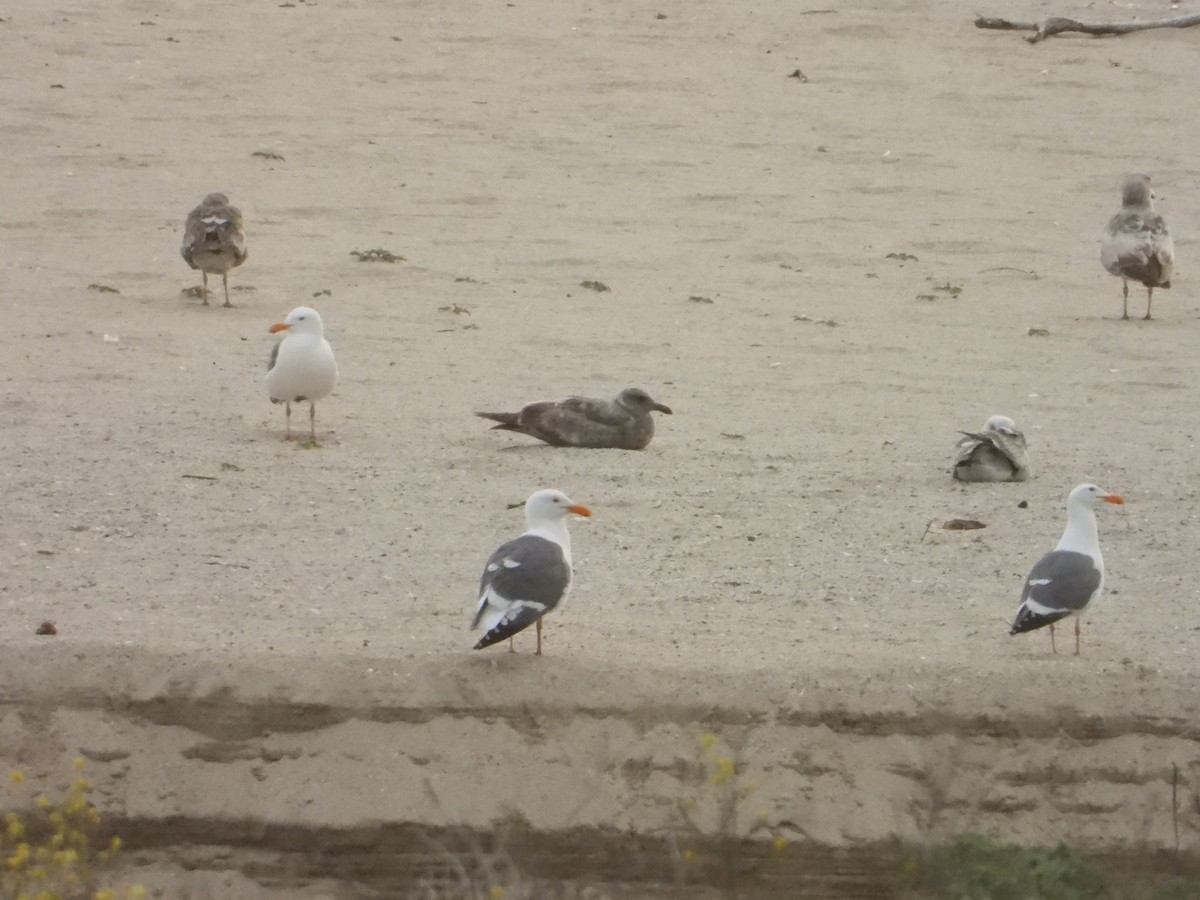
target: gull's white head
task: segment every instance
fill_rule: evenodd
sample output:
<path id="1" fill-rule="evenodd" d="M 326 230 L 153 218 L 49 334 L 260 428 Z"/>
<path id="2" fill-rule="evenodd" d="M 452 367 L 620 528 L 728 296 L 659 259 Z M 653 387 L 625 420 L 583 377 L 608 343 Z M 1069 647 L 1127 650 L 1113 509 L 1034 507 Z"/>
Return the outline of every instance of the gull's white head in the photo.
<path id="1" fill-rule="evenodd" d="M 1080 507 L 1090 509 L 1095 509 L 1102 503 L 1109 503 L 1121 505 L 1125 502 L 1122 496 L 1110 493 L 1091 483 L 1086 483 L 1077 486 L 1068 494 L 1067 505 L 1069 510 L 1074 507 Z"/>
<path id="2" fill-rule="evenodd" d="M 983 431 L 990 431 L 1011 436 L 1015 436 L 1019 434 L 1014 421 L 1009 417 L 1001 415 L 993 415 L 987 419 L 983 427 Z"/>
<path id="3" fill-rule="evenodd" d="M 272 325 L 269 331 L 274 334 L 285 330 L 292 334 L 312 334 L 323 337 L 323 325 L 320 315 L 313 309 L 306 307 L 298 307 L 291 312 L 283 322 Z"/>
<path id="4" fill-rule="evenodd" d="M 545 489 L 533 493 L 525 502 L 525 513 L 527 522 L 531 528 L 540 523 L 557 521 L 571 515 L 589 517 L 593 514 L 588 507 L 575 503 L 559 490 Z"/>

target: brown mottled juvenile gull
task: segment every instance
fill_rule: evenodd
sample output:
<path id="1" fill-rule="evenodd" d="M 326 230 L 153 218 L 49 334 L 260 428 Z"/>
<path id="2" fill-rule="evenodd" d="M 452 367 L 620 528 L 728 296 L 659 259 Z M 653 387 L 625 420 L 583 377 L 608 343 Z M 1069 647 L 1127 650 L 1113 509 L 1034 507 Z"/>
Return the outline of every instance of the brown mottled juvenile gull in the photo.
<path id="1" fill-rule="evenodd" d="M 1049 625 L 1053 651 L 1057 652 L 1054 637 L 1054 623 L 1069 616 L 1075 616 L 1076 656 L 1080 651 L 1080 630 L 1079 617 L 1083 611 L 1104 589 L 1104 564 L 1099 545 L 1095 510 L 1101 503 L 1124 504 L 1124 498 L 1103 490 L 1094 484 L 1086 483 L 1073 488 L 1067 499 L 1067 526 L 1055 550 L 1042 557 L 1032 568 L 1026 578 L 1020 605 L 1009 634 L 1017 634 Z"/>
<path id="2" fill-rule="evenodd" d="M 654 422 L 649 412 L 653 410 L 672 415 L 670 408 L 653 400 L 645 391 L 639 388 L 626 388 L 612 400 L 572 397 L 563 400 L 533 402 L 514 413 L 476 412 L 478 416 L 498 422 L 493 428 L 526 434 L 557 447 L 607 448 L 642 450 L 649 444 L 654 434 Z"/>
<path id="3" fill-rule="evenodd" d="M 508 638 L 513 653 L 512 636 L 536 623 L 537 637 L 536 655 L 542 654 L 542 617 L 565 600 L 570 590 L 572 578 L 571 546 L 566 520 L 569 515 L 589 517 L 593 514 L 586 506 L 575 503 L 559 490 L 548 489 L 534 492 L 525 503 L 527 530 L 520 536 L 501 545 L 489 558 L 480 581 L 478 607 L 471 628 L 484 627 L 484 634 L 473 649 L 481 649 Z"/>
<path id="4" fill-rule="evenodd" d="M 310 403 L 310 441 L 315 445 L 315 402 L 331 394 L 338 381 L 338 368 L 331 345 L 324 337 L 322 319 L 316 311 L 306 306 L 293 309 L 284 322 L 272 325 L 269 330 L 273 333 L 287 332 L 286 336 L 275 344 L 271 351 L 266 378 L 266 384 L 271 403 L 286 403 L 287 428 L 284 440 L 291 439 L 290 429 L 291 403 L 306 401 Z"/>
<path id="5" fill-rule="evenodd" d="M 1155 287 L 1170 288 L 1174 261 L 1173 242 L 1164 219 L 1154 209 L 1149 175 L 1132 174 L 1123 182 L 1121 210 L 1108 222 L 1101 249 L 1101 261 L 1107 271 L 1123 279 L 1123 319 L 1129 319 L 1127 307 L 1129 279 L 1139 282 L 1147 288 L 1148 298 L 1145 320 L 1151 319 L 1152 294 Z"/>
<path id="6" fill-rule="evenodd" d="M 227 275 L 230 269 L 242 264 L 247 258 L 242 216 L 238 209 L 230 205 L 227 196 L 221 193 L 211 193 L 187 216 L 181 254 L 190 267 L 202 271 L 202 297 L 204 305 L 208 305 L 207 277 L 210 273 L 222 275 L 225 297 L 224 307 L 232 307 L 229 296 Z"/>
<path id="7" fill-rule="evenodd" d="M 985 422 L 982 431 L 977 433 L 959 432 L 964 435 L 957 443 L 957 453 L 952 472 L 956 480 L 967 482 L 1019 482 L 1028 480 L 1031 474 L 1027 454 L 1025 437 L 1016 427 L 1012 419 L 999 415 L 993 415 Z"/>

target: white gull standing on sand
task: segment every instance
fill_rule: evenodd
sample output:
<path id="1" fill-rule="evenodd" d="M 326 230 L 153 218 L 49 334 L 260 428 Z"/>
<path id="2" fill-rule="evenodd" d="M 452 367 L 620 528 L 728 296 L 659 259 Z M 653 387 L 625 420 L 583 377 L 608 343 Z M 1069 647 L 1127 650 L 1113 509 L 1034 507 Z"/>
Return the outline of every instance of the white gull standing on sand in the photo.
<path id="1" fill-rule="evenodd" d="M 1152 294 L 1155 287 L 1170 288 L 1174 261 L 1173 242 L 1164 219 L 1154 209 L 1149 175 L 1133 174 L 1125 179 L 1122 189 L 1122 208 L 1108 223 L 1101 249 L 1101 261 L 1107 271 L 1123 279 L 1123 319 L 1128 319 L 1128 283 L 1130 279 L 1142 283 L 1148 290 L 1148 299 L 1145 319 L 1151 319 Z"/>
<path id="2" fill-rule="evenodd" d="M 1076 656 L 1080 651 L 1080 630 L 1079 617 L 1083 611 L 1104 589 L 1104 564 L 1099 545 L 1095 510 L 1100 503 L 1124 504 L 1122 496 L 1109 493 L 1093 484 L 1085 483 L 1074 488 L 1067 497 L 1068 523 L 1056 549 L 1042 557 L 1032 568 L 1026 578 L 1020 604 L 1009 634 L 1017 634 L 1049 625 L 1053 651 L 1057 653 L 1054 638 L 1054 623 L 1069 616 L 1075 616 Z"/>
<path id="3" fill-rule="evenodd" d="M 957 453 L 952 472 L 956 480 L 967 482 L 1020 482 L 1028 480 L 1031 476 L 1026 448 L 1026 440 L 1011 418 L 999 415 L 989 417 L 979 433 L 959 432 L 964 436 L 957 443 Z"/>
<path id="4" fill-rule="evenodd" d="M 641 450 L 649 444 L 654 434 L 654 423 L 650 410 L 672 415 L 670 408 L 653 400 L 645 391 L 639 388 L 626 388 L 612 400 L 572 397 L 557 401 L 541 401 L 528 404 L 516 413 L 477 412 L 478 416 L 498 422 L 492 429 L 522 433 L 557 447 L 606 448 Z"/>
<path id="5" fill-rule="evenodd" d="M 471 629 L 483 626 L 485 633 L 473 649 L 481 649 L 508 638 L 536 623 L 537 637 L 536 655 L 542 655 L 542 617 L 561 603 L 569 593 L 572 579 L 571 545 L 566 520 L 569 515 L 591 517 L 591 511 L 585 506 L 575 503 L 560 491 L 549 489 L 534 492 L 525 503 L 527 530 L 520 536 L 501 545 L 489 558 L 480 581 L 478 607 Z M 514 650 L 510 639 L 510 653 Z"/>
<path id="6" fill-rule="evenodd" d="M 273 324 L 269 330 L 272 334 L 286 331 L 287 335 L 272 347 L 266 378 L 266 384 L 271 403 L 286 403 L 287 427 L 284 440 L 290 440 L 291 403 L 307 401 L 310 405 L 310 441 L 315 442 L 315 403 L 332 392 L 338 381 L 338 368 L 331 346 L 324 336 L 321 316 L 314 310 L 306 306 L 293 309 L 284 322 Z"/>
<path id="7" fill-rule="evenodd" d="M 190 267 L 202 271 L 202 297 L 204 305 L 208 305 L 207 277 L 210 273 L 222 275 L 226 307 L 232 307 L 229 297 L 228 271 L 246 261 L 245 237 L 241 212 L 230 204 L 227 196 L 221 193 L 211 193 L 187 216 L 181 254 Z"/>

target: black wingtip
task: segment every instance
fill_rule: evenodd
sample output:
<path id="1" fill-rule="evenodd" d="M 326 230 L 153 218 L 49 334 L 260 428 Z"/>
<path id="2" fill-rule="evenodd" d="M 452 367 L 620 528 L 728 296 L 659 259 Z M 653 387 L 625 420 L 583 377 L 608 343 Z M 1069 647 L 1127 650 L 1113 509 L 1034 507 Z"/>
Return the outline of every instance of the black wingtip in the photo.
<path id="1" fill-rule="evenodd" d="M 1053 624 L 1068 616 L 1069 612 L 1053 615 L 1042 616 L 1033 614 L 1027 610 L 1023 610 L 1018 615 L 1010 630 L 1010 635 L 1028 632 Z"/>
<path id="2" fill-rule="evenodd" d="M 511 636 L 506 634 L 497 633 L 500 629 L 494 629 L 482 637 L 473 647 L 474 651 L 486 648 L 502 641 Z"/>

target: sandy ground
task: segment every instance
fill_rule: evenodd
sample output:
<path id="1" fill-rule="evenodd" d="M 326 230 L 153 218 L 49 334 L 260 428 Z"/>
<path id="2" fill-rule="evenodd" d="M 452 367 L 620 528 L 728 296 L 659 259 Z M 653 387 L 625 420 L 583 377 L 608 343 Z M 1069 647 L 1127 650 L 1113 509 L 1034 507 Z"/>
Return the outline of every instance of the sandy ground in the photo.
<path id="1" fill-rule="evenodd" d="M 1082 843 L 1170 845 L 1169 819 L 1147 838 L 1127 804 L 1160 804 L 1173 764 L 1200 786 L 1195 734 L 1200 637 L 1196 582 L 1200 309 L 1190 276 L 1200 204 L 1197 32 L 1026 43 L 1014 34 L 977 31 L 961 2 L 875 2 L 833 10 L 780 3 L 371 2 L 45 4 L 18 0 L 3 9 L 4 280 L 1 640 L 5 649 L 0 760 L 52 776 L 116 710 L 161 709 L 118 730 L 140 764 L 106 789 L 106 804 L 129 821 L 189 815 L 306 823 L 319 807 L 322 828 L 439 818 L 480 828 L 513 808 L 536 827 L 670 825 L 636 811 L 638 789 L 668 798 L 676 783 L 604 793 L 629 757 L 693 758 L 696 735 L 725 728 L 818 728 L 857 740 L 868 731 L 828 709 L 904 719 L 905 734 L 1006 734 L 1004 721 L 1025 721 L 1049 745 L 1016 758 L 1038 773 L 1056 765 L 1055 737 L 1164 740 L 1158 749 L 1114 749 L 1152 794 L 1087 812 Z M 319 762 L 250 802 L 233 778 L 210 776 L 169 800 L 152 788 L 196 741 L 161 729 L 201 728 L 204 704 L 262 710 L 312 701 L 333 717 L 316 722 L 326 754 L 367 755 L 353 777 L 386 784 L 406 745 L 345 723 L 403 718 L 449 786 L 427 810 L 400 781 L 386 800 L 320 796 L 330 771 Z M 571 601 L 547 620 L 547 656 L 470 651 L 473 590 L 486 554 L 523 525 L 505 506 L 550 485 L 593 507 L 595 519 L 573 524 L 577 579 Z M 1084 618 L 1084 655 L 1050 655 L 1047 634 L 1007 636 L 1025 570 L 1058 539 L 1067 490 L 1090 479 L 1129 501 L 1101 513 L 1110 591 Z M 646 452 L 556 450 L 491 432 L 471 412 L 570 394 L 609 395 L 632 384 L 674 408 Z M 1098 264 L 1098 239 L 1127 171 L 1150 172 L 1180 257 L 1173 289 L 1155 296 L 1156 320 L 1120 322 L 1120 284 Z M 320 450 L 282 442 L 283 412 L 265 400 L 267 327 L 300 304 L 319 308 L 341 364 L 342 384 L 319 408 Z M 230 275 L 237 309 L 206 308 L 180 292 L 200 281 L 177 253 L 186 211 L 210 191 L 225 191 L 246 215 L 249 261 Z M 1011 415 L 1028 432 L 1035 479 L 1025 485 L 957 486 L 947 474 L 956 434 L 995 413 Z M 930 822 L 882 817 L 837 795 L 796 808 L 794 786 L 764 800 L 775 818 L 819 844 L 929 836 Z M 570 779 L 595 771 L 599 811 L 583 813 L 553 788 L 472 806 L 481 759 L 506 772 L 530 754 Z M 502 711 L 630 723 L 629 742 L 598 746 L 590 728 L 502 737 L 489 730 Z M 1011 4 L 982 12 L 1100 19 L 1169 15 L 1167 4 Z M 1034 799 L 1024 821 L 961 818 L 953 827 L 1052 844 L 1062 822 Z M 791 737 L 762 735 L 762 770 L 795 753 Z M 404 263 L 358 263 L 350 252 L 379 246 L 406 257 Z M 887 741 L 845 768 L 894 767 Z M 936 524 L 955 516 L 984 520 L 984 531 L 944 533 Z M 171 720 L 159 703 L 201 710 Z M 1182 840 L 1200 847 L 1194 814 Z M 58 637 L 32 634 L 48 618 Z"/>

